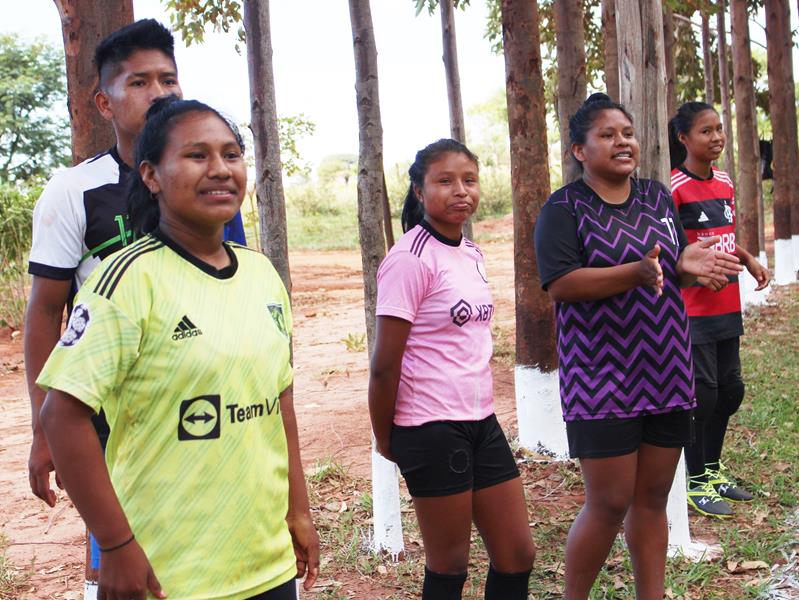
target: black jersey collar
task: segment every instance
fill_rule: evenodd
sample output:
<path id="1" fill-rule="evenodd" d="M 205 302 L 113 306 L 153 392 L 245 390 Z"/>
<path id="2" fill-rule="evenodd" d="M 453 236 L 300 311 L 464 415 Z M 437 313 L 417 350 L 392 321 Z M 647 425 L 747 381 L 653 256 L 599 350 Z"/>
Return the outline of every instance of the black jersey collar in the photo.
<path id="1" fill-rule="evenodd" d="M 424 219 L 420 220 L 420 225 L 432 235 L 436 239 L 442 243 L 449 246 L 454 247 L 460 246 L 463 236 L 461 235 L 458 240 L 454 240 L 444 236 L 439 232 L 428 222 Z"/>
<path id="2" fill-rule="evenodd" d="M 623 203 L 619 204 L 612 203 L 607 201 L 598 193 L 582 178 L 577 180 L 589 193 L 597 198 L 603 205 L 616 209 L 624 209 L 628 207 L 638 193 L 639 189 L 638 177 L 630 177 L 630 191 L 627 199 Z"/>
<path id="3" fill-rule="evenodd" d="M 223 268 L 219 269 L 199 259 L 181 246 L 163 232 L 160 228 L 156 228 L 151 235 L 161 241 L 167 246 L 184 259 L 207 274 L 218 279 L 228 279 L 233 277 L 237 271 L 238 263 L 236 255 L 227 243 L 223 242 L 223 246 L 231 261 L 230 265 Z"/>

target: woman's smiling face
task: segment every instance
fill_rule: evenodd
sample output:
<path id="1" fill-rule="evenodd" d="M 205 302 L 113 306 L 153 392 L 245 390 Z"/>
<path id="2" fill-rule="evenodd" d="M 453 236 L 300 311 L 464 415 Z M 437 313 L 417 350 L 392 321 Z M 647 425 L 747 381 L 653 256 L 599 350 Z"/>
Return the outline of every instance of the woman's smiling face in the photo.
<path id="1" fill-rule="evenodd" d="M 581 144 L 573 144 L 571 149 L 576 159 L 582 163 L 584 171 L 594 178 L 611 182 L 628 178 L 638 166 L 640 157 L 640 149 L 632 123 L 622 111 L 615 109 L 606 109 L 596 114 L 586 135 L 585 142 Z"/>

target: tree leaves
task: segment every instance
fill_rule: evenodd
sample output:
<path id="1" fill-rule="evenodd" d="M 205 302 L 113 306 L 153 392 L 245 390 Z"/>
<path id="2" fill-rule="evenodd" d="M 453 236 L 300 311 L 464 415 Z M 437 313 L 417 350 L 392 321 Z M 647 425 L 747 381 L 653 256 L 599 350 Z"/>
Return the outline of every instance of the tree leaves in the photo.
<path id="1" fill-rule="evenodd" d="M 63 114 L 64 110 L 53 110 L 55 106 L 66 101 L 65 71 L 61 54 L 53 47 L 42 41 L 38 41 L 28 44 L 15 34 L 1 34 L 0 39 L 0 181 L 26 180 L 35 177 L 47 178 L 55 168 L 66 165 L 70 156 L 70 137 L 68 122 L 58 115 Z"/>

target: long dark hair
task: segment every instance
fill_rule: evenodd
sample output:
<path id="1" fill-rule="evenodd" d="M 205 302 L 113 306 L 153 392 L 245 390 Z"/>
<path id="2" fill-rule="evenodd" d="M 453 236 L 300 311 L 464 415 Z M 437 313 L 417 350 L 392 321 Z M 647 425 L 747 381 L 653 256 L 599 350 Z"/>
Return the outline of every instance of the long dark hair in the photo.
<path id="1" fill-rule="evenodd" d="M 575 113 L 569 120 L 569 127 L 570 145 L 575 144 L 584 144 L 586 141 L 587 133 L 591 128 L 596 117 L 599 113 L 605 110 L 618 110 L 622 112 L 632 124 L 633 122 L 632 116 L 622 104 L 615 102 L 607 95 L 603 93 L 594 93 L 589 96 Z M 572 154 L 572 158 L 582 171 L 583 167 L 582 163 Z"/>
<path id="2" fill-rule="evenodd" d="M 160 164 L 171 131 L 187 113 L 207 112 L 215 115 L 228 125 L 243 153 L 244 145 L 237 127 L 216 110 L 201 102 L 194 100 L 180 100 L 175 94 L 156 101 L 148 110 L 146 123 L 137 141 L 135 155 L 134 169 L 128 185 L 128 213 L 134 236 L 139 237 L 152 231 L 157 227 L 160 219 L 160 211 L 158 202 L 143 181 L 138 168 L 145 161 L 153 165 Z"/>
<path id="3" fill-rule="evenodd" d="M 436 161 L 441 155 L 451 152 L 464 154 L 475 163 L 479 165 L 478 157 L 473 153 L 462 143 L 453 139 L 442 138 L 432 143 L 417 152 L 413 163 L 408 170 L 410 181 L 409 188 L 405 198 L 401 219 L 403 232 L 407 232 L 421 222 L 424 216 L 424 209 L 414 190 L 414 186 L 423 187 L 424 179 L 430 164 Z"/>
<path id="4" fill-rule="evenodd" d="M 680 106 L 677 111 L 668 124 L 669 146 L 671 168 L 673 169 L 683 164 L 687 157 L 687 151 L 684 145 L 679 139 L 679 134 L 688 135 L 692 127 L 697 116 L 704 111 L 709 110 L 716 112 L 715 108 L 710 104 L 703 102 L 687 102 Z"/>

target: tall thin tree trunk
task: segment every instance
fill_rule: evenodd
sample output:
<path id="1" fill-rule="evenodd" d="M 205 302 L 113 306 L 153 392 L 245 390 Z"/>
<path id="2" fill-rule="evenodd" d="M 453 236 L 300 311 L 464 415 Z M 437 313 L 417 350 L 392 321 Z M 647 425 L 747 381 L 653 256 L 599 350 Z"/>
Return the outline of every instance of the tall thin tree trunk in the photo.
<path id="1" fill-rule="evenodd" d="M 729 138 L 724 151 L 724 162 L 725 168 L 735 187 L 737 182 L 735 166 L 730 89 L 728 55 L 728 48 L 726 34 L 726 0 L 720 0 L 720 5 L 717 15 L 718 49 L 719 61 L 719 77 L 722 108 L 723 127 Z"/>
<path id="2" fill-rule="evenodd" d="M 440 0 L 440 6 L 443 52 L 443 61 L 445 69 L 450 122 L 450 132 L 451 138 L 466 144 L 466 134 L 459 72 L 454 11 L 454 0 Z M 471 219 L 463 224 L 463 235 L 469 239 L 473 239 L 473 229 Z"/>
<path id="3" fill-rule="evenodd" d="M 753 69 L 751 55 L 746 2 L 736 1 L 731 3 L 734 88 L 736 111 L 736 126 L 739 164 L 739 174 L 737 192 L 737 243 L 756 256 L 760 254 L 758 224 L 758 217 L 760 192 L 758 182 L 760 163 L 754 105 Z"/>
<path id="4" fill-rule="evenodd" d="M 383 164 L 383 136 L 379 98 L 377 52 L 369 0 L 349 0 L 349 5 L 355 61 L 356 96 L 359 130 L 359 151 L 357 187 L 359 235 L 363 270 L 366 327 L 369 355 L 373 352 L 375 339 L 376 277 L 379 266 L 385 255 L 385 250 L 383 205 L 387 197 Z M 403 550 L 403 544 L 397 467 L 375 451 L 373 439 L 372 461 L 373 549 L 378 552 L 384 550 L 396 556 Z"/>
<path id="5" fill-rule="evenodd" d="M 93 62 L 94 51 L 99 42 L 117 29 L 133 22 L 133 0 L 124 0 L 109 3 L 98 0 L 53 0 L 60 14 L 66 61 L 68 104 L 72 137 L 72 153 L 73 165 L 115 145 L 115 137 L 111 125 L 101 117 L 95 105 L 94 97 L 98 84 L 97 72 Z"/>
<path id="6" fill-rule="evenodd" d="M 515 379 L 520 443 L 529 448 L 543 447 L 559 456 L 566 455 L 565 431 L 561 419 L 556 367 L 557 359 L 553 305 L 547 294 L 540 288 L 533 242 L 533 233 L 538 216 L 550 192 L 549 182 L 544 90 L 537 1 L 527 0 L 502 0 L 501 4 L 511 162 L 511 179 L 513 195 L 516 339 L 516 358 Z"/>
<path id="7" fill-rule="evenodd" d="M 670 179 L 670 171 L 667 129 L 668 118 L 666 102 L 666 75 L 661 0 L 616 0 L 617 29 L 619 50 L 621 101 L 633 115 L 638 139 L 641 146 L 641 161 L 639 169 L 640 176 L 668 183 Z"/>
<path id="8" fill-rule="evenodd" d="M 572 158 L 569 140 L 569 121 L 586 97 L 586 66 L 582 0 L 558 0 L 554 6 L 557 49 L 558 79 L 558 114 L 560 131 L 563 183 L 565 184 L 580 178 L 581 170 Z"/>
<path id="9" fill-rule="evenodd" d="M 383 166 L 383 132 L 380 112 L 377 55 L 369 0 L 349 0 L 355 60 L 357 109 L 359 126 L 358 195 L 358 218 L 364 282 L 364 291 L 368 347 L 371 354 L 374 341 L 376 295 L 376 276 L 378 268 L 385 255 L 385 240 L 382 228 L 383 222 L 384 171 Z"/>
<path id="10" fill-rule="evenodd" d="M 261 226 L 261 247 L 276 269 L 289 293 L 292 289 L 288 253 L 285 201 L 283 188 L 274 82 L 269 5 L 269 0 L 244 0 L 243 22 L 246 33 L 251 112 L 251 128 L 254 139 L 257 199 L 259 218 Z"/>
<path id="11" fill-rule="evenodd" d="M 619 70 L 615 7 L 615 0 L 601 0 L 601 13 L 602 29 L 604 36 L 604 70 L 607 94 L 615 101 L 618 101 L 620 96 L 619 85 Z"/>
<path id="12" fill-rule="evenodd" d="M 667 91 L 666 98 L 667 114 L 670 116 L 676 113 L 677 105 L 676 82 L 675 49 L 675 30 L 673 12 L 671 8 L 664 7 L 663 12 L 663 27 L 666 81 Z"/>
<path id="13" fill-rule="evenodd" d="M 792 38 L 790 24 L 790 8 L 788 0 L 765 0 L 767 43 L 769 100 L 773 134 L 773 196 L 775 252 L 775 281 L 780 284 L 790 283 L 796 279 L 796 270 L 799 265 L 794 264 L 791 246 L 791 201 L 799 192 L 799 146 L 797 142 L 797 125 L 792 58 Z"/>
<path id="14" fill-rule="evenodd" d="M 709 19 L 709 15 L 703 11 L 701 15 L 702 23 L 702 39 L 703 63 L 705 90 L 705 102 L 712 105 L 715 103 L 714 90 L 714 77 L 711 42 L 711 36 Z"/>

